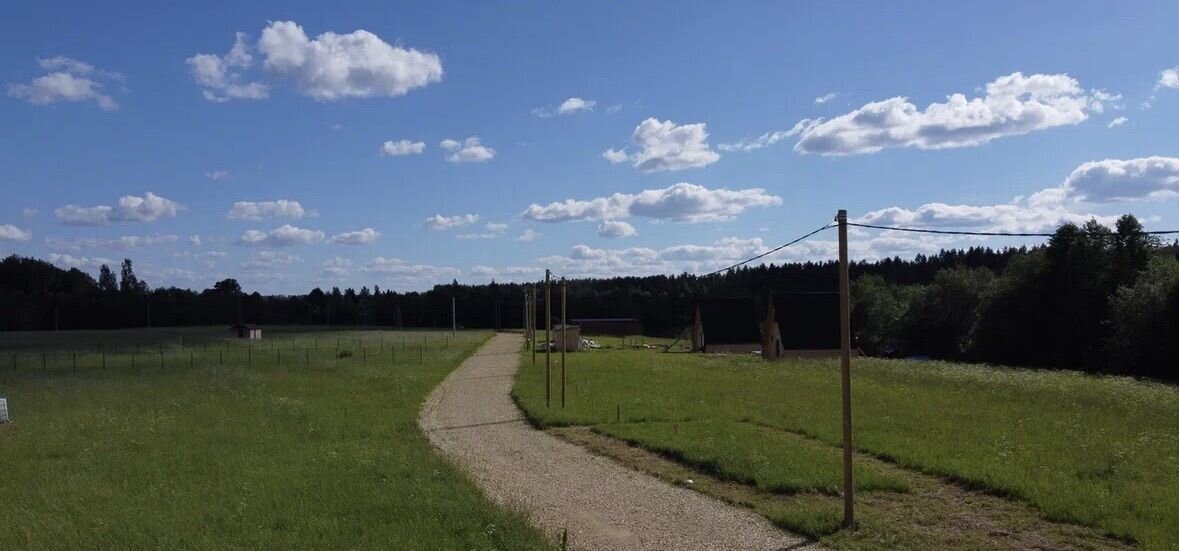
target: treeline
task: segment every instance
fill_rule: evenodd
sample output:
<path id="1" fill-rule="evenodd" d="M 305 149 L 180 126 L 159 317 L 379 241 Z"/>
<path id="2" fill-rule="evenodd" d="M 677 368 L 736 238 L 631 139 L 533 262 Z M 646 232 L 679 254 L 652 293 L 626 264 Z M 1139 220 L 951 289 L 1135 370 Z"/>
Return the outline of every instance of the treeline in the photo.
<path id="1" fill-rule="evenodd" d="M 909 259 L 892 258 L 853 264 L 853 328 L 858 346 L 874 355 L 913 356 L 1130 373 L 1178 380 L 1176 344 L 1179 340 L 1179 245 L 1165 245 L 1143 233 L 1136 219 L 1127 215 L 1111 230 L 1093 222 L 1081 227 L 1065 224 L 1043 247 L 948 250 Z M 314 289 L 305 295 L 265 295 L 245 292 L 235 279 L 226 279 L 203 291 L 151 287 L 136 276 L 131 260 L 125 260 L 116 273 L 105 265 L 95 277 L 76 269 L 63 270 L 38 259 L 10 256 L 0 263 L 0 330 L 107 329 L 132 327 L 234 324 L 374 325 L 392 327 L 449 327 L 452 298 L 457 305 L 457 324 L 470 328 L 520 327 L 524 292 L 530 283 L 441 284 L 428 291 L 401 293 L 373 287 Z M 759 301 L 772 292 L 836 291 L 837 266 L 833 261 L 744 267 L 711 278 L 689 274 L 569 280 L 568 309 L 571 318 L 624 317 L 640 319 L 648 335 L 675 336 L 691 325 L 694 303 L 702 297 L 752 297 Z"/>
<path id="2" fill-rule="evenodd" d="M 1092 220 L 1081 227 L 1070 223 L 1059 227 L 1046 245 L 1014 256 L 1001 268 L 958 265 L 939 268 L 928 282 L 904 283 L 875 274 L 862 275 L 853 282 L 854 324 L 858 344 L 869 354 L 896 356 L 922 355 L 935 358 L 1137 375 L 1174 380 L 1179 377 L 1179 245 L 1162 246 L 1157 238 L 1143 234 L 1138 220 L 1124 215 L 1112 230 Z"/>

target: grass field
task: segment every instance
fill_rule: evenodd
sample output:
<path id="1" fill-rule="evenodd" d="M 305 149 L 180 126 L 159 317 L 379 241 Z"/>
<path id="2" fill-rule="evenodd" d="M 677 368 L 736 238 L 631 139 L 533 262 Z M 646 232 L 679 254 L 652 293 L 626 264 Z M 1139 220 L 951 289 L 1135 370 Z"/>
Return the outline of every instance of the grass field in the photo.
<path id="1" fill-rule="evenodd" d="M 267 328 L 264 340 L 252 344 L 224 339 L 224 328 L 172 330 L 0 334 L 0 395 L 8 398 L 13 422 L 0 428 L 0 549 L 548 549 L 552 547 L 520 517 L 493 507 L 467 479 L 434 453 L 415 423 L 421 400 L 464 358 L 488 337 L 489 333 L 461 333 L 453 340 L 440 333 L 358 331 L 338 332 Z"/>
<path id="2" fill-rule="evenodd" d="M 1002 538 L 969 543 L 954 539 L 971 513 L 940 497 L 946 490 L 926 483 L 978 490 L 1029 505 L 993 521 L 1023 530 L 1037 521 L 1037 537 L 1069 548 L 1117 546 L 1120 542 L 1096 540 L 1043 519 L 1073 523 L 1154 549 L 1179 549 L 1179 394 L 1174 387 L 1119 378 L 1099 378 L 1073 373 L 1004 369 L 931 362 L 856 359 L 853 370 L 855 447 L 873 457 L 856 472 L 862 499 L 861 530 L 854 535 L 838 531 L 837 497 L 817 498 L 838 491 L 840 426 L 837 361 L 796 361 L 767 364 L 754 357 L 665 354 L 649 350 L 599 350 L 570 355 L 568 406 L 546 408 L 543 397 L 543 359 L 535 369 L 527 357 L 517 378 L 515 397 L 537 423 L 551 427 L 578 425 L 641 446 L 720 479 L 737 481 L 799 500 L 782 514 L 766 514 L 778 523 L 843 548 L 945 547 L 1011 548 Z M 899 503 L 916 503 L 916 507 L 894 510 Z"/>

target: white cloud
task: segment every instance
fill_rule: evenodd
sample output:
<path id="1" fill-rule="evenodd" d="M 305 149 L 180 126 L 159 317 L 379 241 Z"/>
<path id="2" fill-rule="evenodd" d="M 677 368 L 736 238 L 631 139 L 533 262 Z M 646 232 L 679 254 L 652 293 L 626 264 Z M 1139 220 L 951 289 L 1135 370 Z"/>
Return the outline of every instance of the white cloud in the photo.
<path id="1" fill-rule="evenodd" d="M 790 131 L 775 131 L 773 132 L 768 132 L 756 138 L 750 139 L 747 138 L 735 143 L 726 143 L 718 144 L 718 149 L 728 152 L 735 151 L 747 151 L 759 149 L 772 145 L 784 139 L 793 135 Z"/>
<path id="2" fill-rule="evenodd" d="M 198 261 L 208 268 L 212 268 L 217 265 L 217 261 L 225 257 L 227 253 L 220 251 L 214 251 L 194 252 L 183 251 L 170 253 L 172 257 Z"/>
<path id="3" fill-rule="evenodd" d="M 624 150 L 616 150 L 611 148 L 602 153 L 602 157 L 609 161 L 612 164 L 619 164 L 627 161 L 629 157 Z"/>
<path id="4" fill-rule="evenodd" d="M 8 95 L 25 101 L 34 105 L 46 105 L 62 101 L 76 102 L 93 100 L 102 110 L 116 110 L 119 106 L 112 97 L 103 92 L 104 84 L 94 78 L 122 81 L 122 75 L 112 72 L 99 70 L 86 63 L 62 56 L 38 60 L 39 65 L 50 73 L 33 79 L 27 84 L 8 84 Z"/>
<path id="5" fill-rule="evenodd" d="M 541 236 L 541 234 L 531 229 L 527 229 L 515 240 L 523 242 L 531 242 L 539 240 Z"/>
<path id="6" fill-rule="evenodd" d="M 496 153 L 495 149 L 482 145 L 479 137 L 473 136 L 467 138 L 461 142 L 451 139 L 446 139 L 440 142 L 440 147 L 451 154 L 447 156 L 447 160 L 454 163 L 469 162 L 483 162 L 494 158 Z"/>
<path id="7" fill-rule="evenodd" d="M 337 234 L 331 237 L 330 242 L 338 244 L 357 245 L 369 244 L 375 242 L 382 234 L 372 228 L 365 228 L 361 230 Z"/>
<path id="8" fill-rule="evenodd" d="M 394 97 L 403 95 L 412 90 L 441 80 L 443 72 L 440 58 L 435 54 L 389 44 L 371 32 L 360 30 L 345 34 L 326 32 L 311 39 L 297 23 L 290 21 L 278 21 L 267 24 L 255 45 L 248 44 L 243 33 L 237 33 L 233 47 L 226 56 L 198 54 L 187 60 L 198 84 L 203 87 L 205 97 L 212 101 L 226 101 L 230 99 L 261 99 L 268 96 L 268 86 L 260 82 L 247 82 L 245 72 L 253 66 L 253 51 L 264 57 L 263 66 L 275 78 L 292 80 L 300 92 L 319 101 L 332 101 L 349 98 Z"/>
<path id="9" fill-rule="evenodd" d="M 38 209 L 32 208 L 23 208 L 22 211 L 22 218 L 27 220 L 36 217 L 39 213 Z"/>
<path id="10" fill-rule="evenodd" d="M 324 231 L 304 229 L 287 224 L 268 232 L 249 230 L 242 234 L 237 243 L 243 245 L 274 247 L 283 247 L 297 245 L 317 244 L 323 242 L 325 237 Z"/>
<path id="11" fill-rule="evenodd" d="M 203 88 L 202 95 L 206 100 L 220 103 L 234 99 L 266 99 L 269 95 L 268 86 L 259 82 L 246 82 L 243 73 L 253 65 L 252 47 L 247 43 L 245 33 L 237 32 L 231 49 L 224 57 L 211 54 L 197 54 L 185 60 L 197 84 Z"/>
<path id="12" fill-rule="evenodd" d="M 260 220 L 268 218 L 281 217 L 295 219 L 303 218 L 307 213 L 299 202 L 283 199 L 273 201 L 263 201 L 259 202 L 247 201 L 241 201 L 235 202 L 226 216 L 230 219 L 247 220 Z"/>
<path id="13" fill-rule="evenodd" d="M 1109 159 L 1084 163 L 1072 172 L 1061 186 L 1068 197 L 1081 201 L 1101 202 L 1169 198 L 1179 197 L 1179 158 L 1154 156 L 1125 160 Z"/>
<path id="14" fill-rule="evenodd" d="M 176 243 L 180 238 L 174 234 L 155 234 L 142 236 L 123 236 L 115 238 L 84 238 L 66 239 L 50 237 L 45 240 L 47 246 L 54 249 L 77 252 L 82 250 L 99 248 L 104 249 L 124 250 L 149 246 L 168 245 Z"/>
<path id="15" fill-rule="evenodd" d="M 719 160 L 720 156 L 712 150 L 707 142 L 708 135 L 705 123 L 678 125 L 671 121 L 662 121 L 649 117 L 637 126 L 632 135 L 632 141 L 639 148 L 639 152 L 624 158 L 619 155 L 625 154 L 620 150 L 609 149 L 601 155 L 614 164 L 628 159 L 636 169 L 646 172 L 673 171 L 706 166 Z"/>
<path id="16" fill-rule="evenodd" d="M 423 264 L 412 264 L 396 258 L 375 257 L 361 269 L 362 272 L 379 275 L 394 281 L 396 286 L 403 287 L 409 285 L 421 285 L 458 277 L 462 271 L 452 267 Z"/>
<path id="17" fill-rule="evenodd" d="M 352 265 L 352 260 L 340 257 L 335 257 L 324 261 L 321 265 L 321 274 L 325 276 L 340 277 L 344 277 L 350 274 Z"/>
<path id="18" fill-rule="evenodd" d="M 227 179 L 230 175 L 228 171 L 224 170 L 214 170 L 205 172 L 205 177 L 211 180 L 216 181 Z"/>
<path id="19" fill-rule="evenodd" d="M 424 225 L 430 229 L 439 230 L 447 230 L 467 226 L 476 223 L 480 219 L 479 215 L 473 214 L 446 216 L 435 214 L 425 220 Z"/>
<path id="20" fill-rule="evenodd" d="M 470 233 L 460 234 L 455 237 L 461 239 L 494 239 L 500 237 L 507 230 L 508 226 L 507 224 L 497 223 L 489 223 L 484 226 L 485 231 L 480 233 Z"/>
<path id="21" fill-rule="evenodd" d="M 781 198 L 767 193 L 763 188 L 753 188 L 741 190 L 713 189 L 690 183 L 679 183 L 662 189 L 651 189 L 632 194 L 616 193 L 608 197 L 600 197 L 588 200 L 570 199 L 545 206 L 533 204 L 520 214 L 522 218 L 542 222 L 559 222 L 585 220 L 614 220 L 635 216 L 683 222 L 703 222 L 728 220 L 750 208 L 782 205 Z"/>
<path id="22" fill-rule="evenodd" d="M 202 246 L 202 241 L 200 235 L 193 234 L 188 237 L 190 244 L 197 246 Z"/>
<path id="23" fill-rule="evenodd" d="M 1162 87 L 1175 89 L 1179 89 L 1179 65 L 1174 68 L 1166 69 L 1160 72 L 1159 79 L 1157 83 L 1156 88 Z"/>
<path id="24" fill-rule="evenodd" d="M 613 220 L 605 220 L 597 227 L 597 232 L 600 237 L 613 238 L 627 237 L 637 235 L 637 230 L 630 224 L 626 222 Z"/>
<path id="25" fill-rule="evenodd" d="M 32 237 L 32 231 L 22 229 L 14 225 L 8 224 L 0 224 L 0 241 L 29 241 Z"/>
<path id="26" fill-rule="evenodd" d="M 1102 112 L 1104 99 L 1113 100 L 1119 97 L 1099 91 L 1087 95 L 1076 80 L 1064 74 L 1047 75 L 1043 74 L 1024 75 L 1018 72 L 995 79 L 986 85 L 986 96 L 969 99 L 962 93 L 951 94 L 944 103 L 934 103 L 922 110 L 902 96 L 867 104 L 849 113 L 829 119 L 803 120 L 795 128 L 800 138 L 794 149 L 800 153 L 816 153 L 824 155 L 842 155 L 872 153 L 892 147 L 914 147 L 920 149 L 935 149 L 977 146 L 1001 137 L 1019 135 L 1059 126 L 1079 124 L 1088 118 L 1090 112 Z"/>
<path id="27" fill-rule="evenodd" d="M 302 258 L 297 255 L 275 251 L 264 250 L 256 253 L 248 261 L 241 263 L 241 268 L 248 272 L 265 272 L 278 270 L 296 263 L 302 262 Z"/>
<path id="28" fill-rule="evenodd" d="M 609 113 L 616 113 L 622 110 L 624 104 L 618 103 L 620 104 L 614 104 L 607 107 L 606 112 Z"/>
<path id="29" fill-rule="evenodd" d="M 1124 123 L 1128 121 L 1128 118 L 1124 116 L 1119 116 L 1112 120 L 1108 123 L 1107 128 L 1112 128 L 1123 125 Z"/>
<path id="30" fill-rule="evenodd" d="M 421 154 L 427 145 L 423 142 L 412 142 L 409 140 L 403 139 L 396 141 L 386 141 L 382 146 L 380 152 L 382 156 L 400 156 Z"/>
<path id="31" fill-rule="evenodd" d="M 101 205 L 90 207 L 86 207 L 70 204 L 54 210 L 55 217 L 67 224 L 74 225 L 101 225 L 110 222 L 151 222 L 164 217 L 174 217 L 184 206 L 147 191 L 143 197 L 129 195 L 121 197 L 114 207 Z"/>
<path id="32" fill-rule="evenodd" d="M 557 111 L 558 114 L 571 114 L 580 111 L 592 111 L 597 102 L 593 100 L 587 100 L 576 97 L 570 97 L 564 101 L 558 106 Z"/>
<path id="33" fill-rule="evenodd" d="M 951 205 L 943 203 L 929 203 L 914 209 L 892 207 L 870 212 L 857 220 L 862 223 L 878 225 L 956 228 L 970 228 L 982 231 L 1017 232 L 1046 232 L 1065 222 L 1082 223 L 1090 219 L 1096 219 L 1104 223 L 1112 223 L 1114 218 L 1084 211 L 1084 204 L 1179 197 L 1179 158 L 1150 157 L 1126 160 L 1111 159 L 1084 163 L 1077 168 L 1058 186 L 1044 189 L 1026 197 L 1017 197 L 1007 204 L 991 205 Z"/>
<path id="34" fill-rule="evenodd" d="M 50 263 L 63 268 L 78 268 L 84 270 L 98 270 L 102 265 L 106 265 L 110 266 L 114 263 L 110 259 L 98 257 L 75 257 L 69 254 L 51 253 L 48 256 Z"/>
<path id="35" fill-rule="evenodd" d="M 820 105 L 825 103 L 835 98 L 838 94 L 834 92 L 831 92 L 824 95 L 815 98 L 814 101 L 815 104 Z"/>

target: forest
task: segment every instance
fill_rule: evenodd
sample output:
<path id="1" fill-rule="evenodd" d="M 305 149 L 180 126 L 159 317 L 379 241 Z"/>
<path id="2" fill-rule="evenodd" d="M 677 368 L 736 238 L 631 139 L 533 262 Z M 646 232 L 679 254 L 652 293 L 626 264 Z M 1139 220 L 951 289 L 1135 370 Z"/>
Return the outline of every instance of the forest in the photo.
<path id="1" fill-rule="evenodd" d="M 1138 219 L 1126 214 L 1110 229 L 1093 220 L 1083 225 L 1063 224 L 1046 243 L 1035 247 L 950 249 L 930 255 L 856 262 L 851 267 L 855 345 L 871 356 L 918 357 L 1121 374 L 1179 381 L 1179 242 L 1165 243 L 1143 231 Z M 225 279 L 202 291 L 151 286 L 136 276 L 131 259 L 124 260 L 117 273 L 103 265 L 96 277 L 75 268 L 66 270 L 34 258 L 11 256 L 0 262 L 0 330 L 60 330 L 231 324 L 241 322 L 265 325 L 290 324 L 336 326 L 449 327 L 452 298 L 457 303 L 457 325 L 469 328 L 519 327 L 527 283 L 443 284 L 423 292 L 396 292 L 379 287 L 312 289 L 305 295 L 264 295 L 243 290 L 235 279 Z M 640 319 L 649 335 L 676 336 L 690 324 L 695 301 L 707 297 L 751 297 L 760 302 L 774 292 L 835 291 L 837 267 L 833 261 L 743 267 L 710 277 L 690 274 L 569 280 L 568 317 L 631 317 Z"/>

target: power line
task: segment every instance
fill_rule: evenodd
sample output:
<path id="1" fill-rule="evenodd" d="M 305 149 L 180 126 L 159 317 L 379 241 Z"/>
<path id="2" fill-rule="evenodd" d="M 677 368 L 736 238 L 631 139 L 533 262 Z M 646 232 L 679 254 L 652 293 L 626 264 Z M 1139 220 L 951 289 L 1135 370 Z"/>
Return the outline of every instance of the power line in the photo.
<path id="1" fill-rule="evenodd" d="M 834 227 L 834 223 L 828 223 L 823 226 L 782 245 L 760 254 L 730 266 L 708 273 L 703 277 L 708 277 L 736 268 L 774 253 L 804 240 L 824 230 Z"/>
<path id="2" fill-rule="evenodd" d="M 939 230 L 916 228 L 894 227 L 848 222 L 847 225 L 856 227 L 916 233 L 951 235 L 997 236 L 1020 237 L 1054 237 L 1055 233 L 994 232 L 985 232 L 954 230 Z M 1179 230 L 1166 230 L 1164 231 L 1134 231 L 1132 235 L 1160 235 L 1179 234 Z M 1081 235 L 1102 236 L 1112 236 L 1121 235 L 1114 232 L 1091 232 L 1081 231 Z"/>

